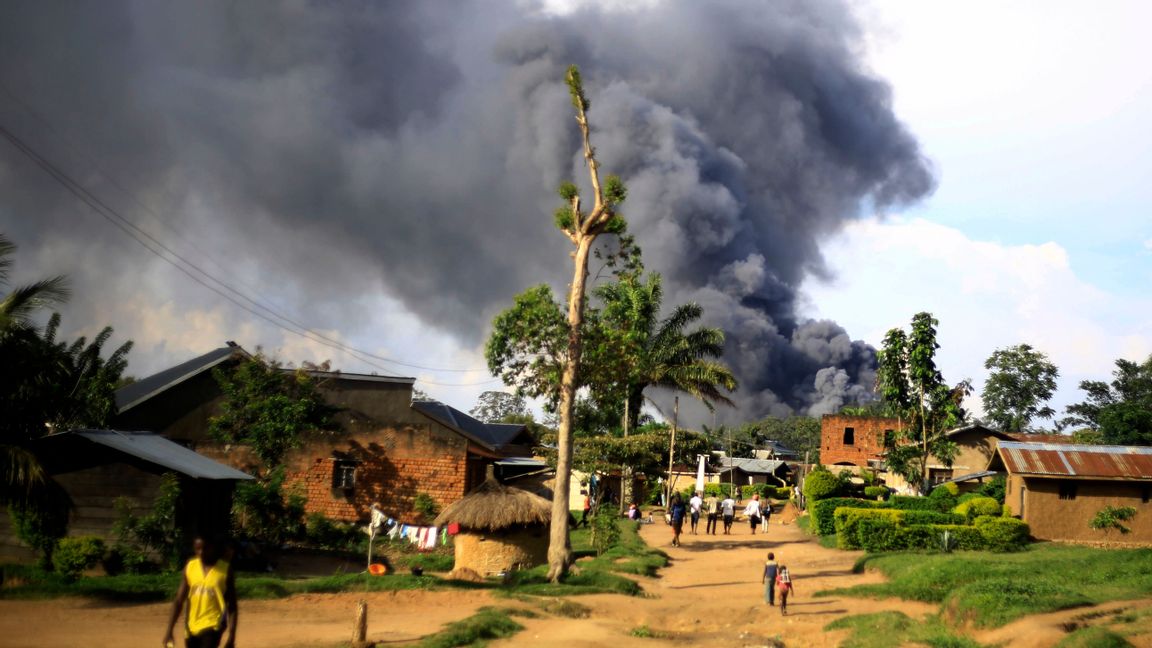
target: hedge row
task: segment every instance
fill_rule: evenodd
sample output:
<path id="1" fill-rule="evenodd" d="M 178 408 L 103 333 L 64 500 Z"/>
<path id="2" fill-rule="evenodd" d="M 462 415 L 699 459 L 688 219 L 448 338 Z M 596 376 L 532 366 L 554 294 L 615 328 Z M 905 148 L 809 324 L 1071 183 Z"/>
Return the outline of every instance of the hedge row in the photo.
<path id="1" fill-rule="evenodd" d="M 973 525 L 964 524 L 965 518 L 958 514 L 940 514 L 931 512 L 839 507 L 834 513 L 838 547 L 848 549 L 862 549 L 871 552 L 917 549 L 1016 551 L 1024 547 L 1029 540 L 1030 531 L 1027 524 L 1017 519 L 988 516 L 977 517 Z"/>

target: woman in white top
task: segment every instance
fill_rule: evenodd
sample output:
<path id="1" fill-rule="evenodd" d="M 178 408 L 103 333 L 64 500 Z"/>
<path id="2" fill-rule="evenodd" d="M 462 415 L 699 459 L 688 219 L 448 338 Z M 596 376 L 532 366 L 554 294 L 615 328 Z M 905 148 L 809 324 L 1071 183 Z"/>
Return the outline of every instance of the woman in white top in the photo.
<path id="1" fill-rule="evenodd" d="M 761 522 L 761 507 L 758 494 L 754 494 L 752 499 L 748 504 L 743 513 L 749 520 L 753 536 Z"/>

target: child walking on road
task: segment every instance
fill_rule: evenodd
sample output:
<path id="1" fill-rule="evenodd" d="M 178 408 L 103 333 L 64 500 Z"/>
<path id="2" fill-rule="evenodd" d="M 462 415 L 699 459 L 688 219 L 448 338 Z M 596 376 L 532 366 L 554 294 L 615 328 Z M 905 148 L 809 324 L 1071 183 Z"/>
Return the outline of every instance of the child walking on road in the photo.
<path id="1" fill-rule="evenodd" d="M 778 565 L 775 560 L 774 552 L 768 552 L 767 558 L 762 575 L 762 584 L 765 584 L 765 600 L 770 606 L 774 605 L 774 597 L 778 572 Z"/>
<path id="2" fill-rule="evenodd" d="M 779 594 L 781 603 L 781 615 L 787 615 L 787 602 L 790 594 L 794 593 L 794 587 L 787 566 L 780 565 L 777 571 L 776 582 L 776 589 Z"/>

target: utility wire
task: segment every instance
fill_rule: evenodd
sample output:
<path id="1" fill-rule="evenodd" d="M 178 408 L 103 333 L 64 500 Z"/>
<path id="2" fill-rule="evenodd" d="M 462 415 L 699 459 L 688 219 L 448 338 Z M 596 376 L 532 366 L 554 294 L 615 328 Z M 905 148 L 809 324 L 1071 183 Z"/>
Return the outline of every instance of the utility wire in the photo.
<path id="1" fill-rule="evenodd" d="M 0 123 L 0 134 L 57 182 L 99 215 L 143 246 L 147 250 L 175 268 L 197 283 L 227 300 L 252 315 L 276 327 L 322 345 L 344 352 L 356 359 L 386 372 L 392 371 L 374 362 L 368 358 L 398 365 L 431 371 L 467 372 L 475 370 L 436 368 L 399 361 L 354 348 L 310 329 L 296 321 L 258 302 L 220 280 L 137 226 L 94 195 Z M 442 386 L 469 386 L 497 382 L 499 378 L 471 383 L 443 383 L 427 380 L 421 380 L 428 384 Z M 201 275 L 221 287 L 212 285 L 196 274 Z M 164 254 L 165 252 L 184 264 L 178 263 Z M 224 290 L 235 294 L 239 299 L 227 294 Z"/>
<path id="2" fill-rule="evenodd" d="M 5 127 L 0 124 L 0 134 L 68 191 L 145 248 L 193 280 L 248 312 L 281 329 L 342 352 L 383 371 L 392 371 L 366 359 L 371 359 L 406 367 L 430 371 L 469 372 L 473 369 L 454 369 L 424 366 L 419 364 L 397 360 L 353 347 L 320 333 L 239 291 L 197 265 L 139 227 L 85 188 Z M 159 216 L 127 189 L 96 167 L 98 173 L 162 223 Z M 174 257 L 205 278 L 250 304 L 251 308 L 222 292 L 163 254 L 157 248 Z M 0 90 L 13 99 L 35 118 L 57 133 L 50 123 L 1 84 Z M 465 386 L 498 382 L 498 377 L 475 383 L 439 383 L 424 379 L 426 383 L 444 386 Z M 265 312 L 256 312 L 253 307 Z"/>

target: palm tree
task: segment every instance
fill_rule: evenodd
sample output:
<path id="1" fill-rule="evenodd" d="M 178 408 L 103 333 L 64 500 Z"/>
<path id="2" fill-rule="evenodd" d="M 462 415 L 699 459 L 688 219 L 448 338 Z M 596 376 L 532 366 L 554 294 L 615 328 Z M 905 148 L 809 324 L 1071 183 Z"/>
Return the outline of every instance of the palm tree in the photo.
<path id="1" fill-rule="evenodd" d="M 32 322 L 33 315 L 43 307 L 66 300 L 69 293 L 65 278 L 58 276 L 30 284 L 11 288 L 0 300 L 0 365 L 7 368 L 5 373 L 13 374 L 19 372 L 17 357 L 22 357 L 32 339 L 38 337 Z M 36 486 L 44 483 L 44 473 L 39 461 L 20 441 L 5 424 L 0 426 L 0 472 L 0 501 L 18 500 L 28 496 Z M 8 287 L 16 244 L 0 233 L 0 290 Z M 19 384 L 14 375 L 8 375 L 3 384 L 5 393 L 0 394 L 0 402 L 8 403 L 16 397 Z"/>
<path id="2" fill-rule="evenodd" d="M 57 276 L 27 285 L 14 287 L 0 301 L 0 337 L 5 336 L 15 330 L 32 326 L 31 318 L 38 310 L 54 303 L 66 301 L 70 294 L 65 276 Z M 0 233 L 0 289 L 8 287 L 10 272 L 13 262 L 12 256 L 18 247 L 5 236 Z"/>
<path id="3" fill-rule="evenodd" d="M 645 281 L 627 275 L 617 282 L 604 285 L 597 289 L 597 295 L 604 304 L 603 313 L 604 319 L 620 338 L 616 341 L 621 345 L 625 379 L 620 384 L 628 405 L 628 428 L 635 429 L 648 387 L 658 387 L 686 393 L 701 400 L 711 409 L 718 403 L 732 406 L 732 402 L 722 391 L 733 392 L 738 383 L 729 368 L 718 360 L 723 355 L 724 333 L 716 327 L 700 327 L 690 331 L 685 330 L 702 316 L 703 310 L 697 303 L 677 306 L 667 318 L 659 319 L 663 297 L 661 275 L 652 272 Z"/>

